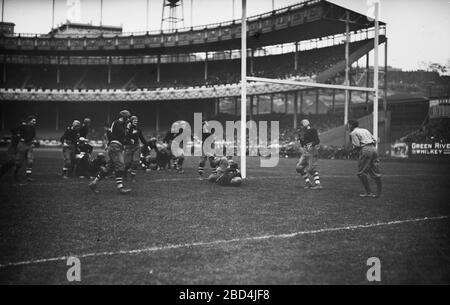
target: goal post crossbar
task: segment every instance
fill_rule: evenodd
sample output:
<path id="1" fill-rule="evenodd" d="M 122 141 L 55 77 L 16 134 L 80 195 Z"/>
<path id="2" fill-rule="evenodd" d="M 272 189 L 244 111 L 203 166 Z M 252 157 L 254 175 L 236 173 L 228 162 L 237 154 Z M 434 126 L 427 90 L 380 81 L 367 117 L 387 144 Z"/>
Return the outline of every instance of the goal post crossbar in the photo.
<path id="1" fill-rule="evenodd" d="M 366 87 L 362 87 L 342 85 L 337 85 L 317 83 L 292 80 L 286 80 L 266 78 L 246 76 L 247 81 L 262 82 L 269 83 L 273 83 L 289 85 L 293 85 L 305 87 L 309 87 L 329 89 L 348 90 L 352 91 L 375 92 L 375 88 Z"/>

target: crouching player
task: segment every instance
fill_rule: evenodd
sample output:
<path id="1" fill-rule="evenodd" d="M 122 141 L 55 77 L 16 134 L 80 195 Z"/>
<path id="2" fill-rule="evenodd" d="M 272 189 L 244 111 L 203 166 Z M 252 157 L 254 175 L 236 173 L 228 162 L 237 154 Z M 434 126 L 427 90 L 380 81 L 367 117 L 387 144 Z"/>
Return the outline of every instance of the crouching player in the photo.
<path id="1" fill-rule="evenodd" d="M 355 149 L 359 150 L 358 169 L 357 175 L 361 182 L 366 192 L 366 193 L 359 195 L 362 197 L 367 197 L 378 198 L 381 196 L 382 188 L 381 174 L 379 168 L 379 164 L 380 162 L 376 146 L 377 141 L 375 138 L 367 129 L 360 128 L 357 120 L 350 120 L 348 123 L 348 127 L 350 131 L 350 138 Z M 377 188 L 377 194 L 372 194 L 368 179 L 368 175 L 375 181 Z"/>
<path id="2" fill-rule="evenodd" d="M 98 153 L 95 159 L 92 160 L 89 165 L 89 176 L 93 178 L 101 171 L 102 172 L 107 172 L 107 165 L 106 156 L 102 153 Z"/>
<path id="3" fill-rule="evenodd" d="M 214 161 L 217 165 L 216 170 L 207 178 L 211 182 L 216 183 L 222 186 L 240 186 L 242 183 L 242 177 L 240 172 L 238 168 L 238 164 L 231 159 L 225 158 L 227 157 L 222 157 L 218 158 L 216 157 Z"/>
<path id="4" fill-rule="evenodd" d="M 125 170 L 123 147 L 126 137 L 126 127 L 128 120 L 130 116 L 130 112 L 126 110 L 120 111 L 120 118 L 113 122 L 111 129 L 110 142 L 107 151 L 109 159 L 107 165 L 107 166 L 104 170 L 100 170 L 96 178 L 89 184 L 89 188 L 95 193 L 98 193 L 98 184 L 100 180 L 113 171 L 115 172 L 117 189 L 120 194 L 127 194 L 131 192 L 131 189 L 124 188 L 123 181 Z"/>
<path id="5" fill-rule="evenodd" d="M 300 138 L 301 152 L 301 156 L 296 166 L 296 171 L 301 174 L 301 175 L 305 181 L 305 189 L 322 189 L 322 186 L 320 182 L 319 174 L 317 170 L 318 156 L 318 146 L 320 142 L 317 130 L 311 127 L 309 121 L 305 119 L 301 121 L 301 131 Z M 311 182 L 309 176 L 312 176 L 314 179 L 314 186 Z"/>
<path id="6" fill-rule="evenodd" d="M 83 179 L 83 178 L 90 177 L 90 164 L 91 156 L 93 151 L 93 147 L 89 144 L 87 143 L 87 139 L 83 138 L 85 137 L 80 137 L 76 146 L 75 155 L 76 168 L 75 171 L 76 176 Z"/>

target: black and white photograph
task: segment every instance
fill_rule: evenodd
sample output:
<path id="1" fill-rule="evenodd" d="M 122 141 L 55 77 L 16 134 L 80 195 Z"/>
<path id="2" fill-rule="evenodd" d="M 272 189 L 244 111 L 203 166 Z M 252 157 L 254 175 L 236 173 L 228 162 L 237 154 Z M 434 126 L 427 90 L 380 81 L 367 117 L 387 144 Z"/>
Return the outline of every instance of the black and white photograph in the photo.
<path id="1" fill-rule="evenodd" d="M 450 285 L 450 1 L 443 0 L 1 0 L 0 45 L 0 285 L 171 285 L 170 302 L 226 303 L 233 302 L 267 303 L 277 299 L 276 286 L 324 285 Z"/>

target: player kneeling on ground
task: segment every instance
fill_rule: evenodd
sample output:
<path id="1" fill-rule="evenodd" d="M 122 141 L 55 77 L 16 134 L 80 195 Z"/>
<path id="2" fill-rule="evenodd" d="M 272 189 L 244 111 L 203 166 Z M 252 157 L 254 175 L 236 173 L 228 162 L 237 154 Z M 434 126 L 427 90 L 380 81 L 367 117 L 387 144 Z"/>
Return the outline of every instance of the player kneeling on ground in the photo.
<path id="1" fill-rule="evenodd" d="M 350 120 L 348 123 L 348 127 L 350 131 L 350 138 L 355 149 L 359 150 L 358 169 L 357 175 L 367 192 L 359 196 L 366 197 L 378 198 L 381 196 L 382 188 L 381 174 L 379 168 L 380 161 L 379 159 L 376 145 L 377 141 L 375 138 L 367 129 L 359 128 L 358 120 Z M 377 194 L 372 194 L 368 179 L 368 175 L 375 181 L 377 188 Z"/>
<path id="2" fill-rule="evenodd" d="M 231 159 L 227 159 L 226 157 L 217 158 L 216 156 L 215 160 L 218 164 L 215 172 L 211 174 L 208 178 L 209 181 L 224 186 L 240 186 L 242 183 L 242 177 L 240 172 L 238 168 L 238 164 Z"/>

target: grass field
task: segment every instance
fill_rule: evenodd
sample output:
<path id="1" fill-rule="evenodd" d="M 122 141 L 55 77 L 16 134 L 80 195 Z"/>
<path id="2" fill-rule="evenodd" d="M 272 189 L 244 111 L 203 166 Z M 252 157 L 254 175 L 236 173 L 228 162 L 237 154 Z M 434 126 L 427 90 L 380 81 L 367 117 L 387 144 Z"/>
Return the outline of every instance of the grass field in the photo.
<path id="1" fill-rule="evenodd" d="M 65 182 L 57 176 L 62 164 L 61 153 L 56 151 L 37 151 L 34 171 L 35 183 L 14 182 L 11 176 L 4 177 L 0 185 L 0 283 L 39 284 L 67 284 L 67 257 L 73 255 L 81 259 L 82 284 L 349 284 L 366 284 L 367 260 L 371 256 L 381 260 L 381 284 L 450 284 L 450 218 L 448 164 L 430 164 L 386 162 L 382 164 L 384 179 L 384 196 L 379 199 L 362 199 L 357 195 L 362 191 L 355 174 L 356 161 L 321 160 L 319 166 L 324 189 L 319 191 L 303 190 L 301 178 L 295 173 L 295 159 L 283 159 L 277 168 L 259 168 L 257 158 L 248 159 L 248 179 L 241 188 L 220 187 L 197 179 L 197 158 L 187 158 L 183 176 L 171 171 L 140 173 L 130 196 L 116 195 L 113 179 L 104 181 L 100 186 L 101 194 L 90 193 L 87 180 L 72 179 Z"/>

